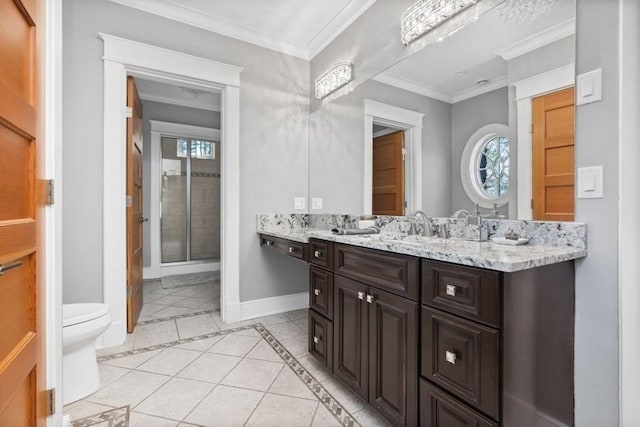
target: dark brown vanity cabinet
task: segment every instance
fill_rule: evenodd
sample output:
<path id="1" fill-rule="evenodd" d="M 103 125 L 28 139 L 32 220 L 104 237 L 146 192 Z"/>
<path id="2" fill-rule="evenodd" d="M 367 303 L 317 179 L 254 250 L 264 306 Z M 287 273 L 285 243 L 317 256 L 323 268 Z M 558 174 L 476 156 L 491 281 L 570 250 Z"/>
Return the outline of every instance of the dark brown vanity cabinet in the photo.
<path id="1" fill-rule="evenodd" d="M 260 234 L 260 245 L 274 250 L 280 253 L 299 260 L 307 262 L 308 260 L 308 244 L 262 234 Z"/>

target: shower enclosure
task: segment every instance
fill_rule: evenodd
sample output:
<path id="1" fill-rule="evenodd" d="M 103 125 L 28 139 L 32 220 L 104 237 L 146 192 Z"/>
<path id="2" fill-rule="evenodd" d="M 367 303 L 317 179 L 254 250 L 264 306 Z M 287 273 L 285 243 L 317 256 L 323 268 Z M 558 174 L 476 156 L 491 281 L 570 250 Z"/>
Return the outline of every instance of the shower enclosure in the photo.
<path id="1" fill-rule="evenodd" d="M 220 142 L 164 136 L 161 139 L 162 154 L 161 217 L 161 263 L 177 263 L 211 261 L 219 259 L 220 249 Z"/>

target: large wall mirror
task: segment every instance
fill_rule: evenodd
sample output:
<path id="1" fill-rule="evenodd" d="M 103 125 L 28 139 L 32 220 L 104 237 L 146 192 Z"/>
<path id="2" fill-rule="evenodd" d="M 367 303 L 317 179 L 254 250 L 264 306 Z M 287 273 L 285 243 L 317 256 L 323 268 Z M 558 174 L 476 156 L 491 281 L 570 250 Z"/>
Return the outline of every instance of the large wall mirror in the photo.
<path id="1" fill-rule="evenodd" d="M 574 197 L 574 111 L 575 5 L 573 0 L 558 0 L 547 11 L 533 18 L 510 16 L 500 5 L 488 11 L 478 19 L 440 42 L 429 45 L 354 88 L 351 92 L 323 105 L 310 115 L 309 182 L 310 212 L 400 215 L 420 209 L 433 216 L 450 216 L 461 208 L 470 211 L 476 202 L 484 209 L 495 209 L 508 218 L 573 221 Z"/>

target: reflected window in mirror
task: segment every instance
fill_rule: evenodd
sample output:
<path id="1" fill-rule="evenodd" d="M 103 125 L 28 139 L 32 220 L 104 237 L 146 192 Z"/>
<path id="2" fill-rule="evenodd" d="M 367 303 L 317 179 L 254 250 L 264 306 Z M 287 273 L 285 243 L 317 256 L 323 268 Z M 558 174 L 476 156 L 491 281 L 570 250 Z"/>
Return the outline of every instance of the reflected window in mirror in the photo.
<path id="1" fill-rule="evenodd" d="M 461 177 L 464 189 L 470 199 L 481 206 L 489 209 L 495 204 L 501 205 L 506 204 L 510 187 L 510 142 L 508 136 L 508 126 L 501 124 L 490 124 L 478 129 L 469 139 L 464 150 L 461 162 Z"/>

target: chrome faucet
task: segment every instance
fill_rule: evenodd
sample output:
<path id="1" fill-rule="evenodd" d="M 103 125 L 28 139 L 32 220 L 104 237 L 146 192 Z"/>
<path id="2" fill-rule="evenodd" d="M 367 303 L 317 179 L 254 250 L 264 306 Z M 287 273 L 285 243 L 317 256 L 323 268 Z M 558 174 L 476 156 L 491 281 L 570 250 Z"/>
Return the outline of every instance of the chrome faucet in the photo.
<path id="1" fill-rule="evenodd" d="M 414 221 L 413 223 L 415 227 L 415 219 L 419 217 L 422 218 L 424 225 L 421 235 L 427 237 L 432 237 L 435 235 L 435 231 L 432 226 L 431 221 L 428 215 L 423 211 L 419 210 L 413 213 Z M 417 234 L 419 233 L 414 233 Z"/>

